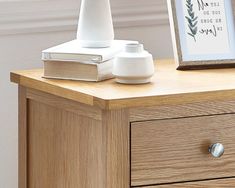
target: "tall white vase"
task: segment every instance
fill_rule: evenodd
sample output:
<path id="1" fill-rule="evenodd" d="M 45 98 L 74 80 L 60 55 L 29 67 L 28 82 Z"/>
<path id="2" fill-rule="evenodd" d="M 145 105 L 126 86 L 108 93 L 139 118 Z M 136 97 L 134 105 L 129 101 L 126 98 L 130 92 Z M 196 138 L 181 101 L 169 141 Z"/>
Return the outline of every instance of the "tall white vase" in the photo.
<path id="1" fill-rule="evenodd" d="M 80 12 L 79 22 L 78 24 L 77 39 L 81 41 L 80 42 L 81 46 L 86 47 L 96 48 L 103 47 L 109 47 L 114 38 L 114 34 L 113 27 L 112 18 L 109 0 L 82 0 Z"/>

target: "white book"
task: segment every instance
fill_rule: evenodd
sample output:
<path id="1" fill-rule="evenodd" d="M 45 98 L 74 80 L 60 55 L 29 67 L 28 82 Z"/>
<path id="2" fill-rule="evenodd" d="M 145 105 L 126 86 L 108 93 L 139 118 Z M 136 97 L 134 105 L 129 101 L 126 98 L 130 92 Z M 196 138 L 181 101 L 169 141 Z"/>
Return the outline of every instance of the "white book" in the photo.
<path id="1" fill-rule="evenodd" d="M 84 63 L 89 63 L 93 62 L 96 63 L 100 63 L 114 58 L 117 54 L 121 52 L 126 44 L 134 43 L 135 44 L 139 42 L 137 41 L 123 40 L 114 40 L 111 46 L 112 47 L 104 48 L 84 48 L 80 46 L 79 41 L 80 40 L 72 40 L 72 41 L 64 43 L 54 47 L 42 51 L 42 60 L 45 61 L 68 61 Z"/>
<path id="2" fill-rule="evenodd" d="M 56 61 L 44 61 L 44 78 L 63 79 L 68 80 L 72 80 L 93 81 L 100 81 L 108 79 L 113 78 L 112 72 L 113 64 L 113 59 L 97 64 L 99 63 L 88 63 L 90 64 L 76 62 Z"/>

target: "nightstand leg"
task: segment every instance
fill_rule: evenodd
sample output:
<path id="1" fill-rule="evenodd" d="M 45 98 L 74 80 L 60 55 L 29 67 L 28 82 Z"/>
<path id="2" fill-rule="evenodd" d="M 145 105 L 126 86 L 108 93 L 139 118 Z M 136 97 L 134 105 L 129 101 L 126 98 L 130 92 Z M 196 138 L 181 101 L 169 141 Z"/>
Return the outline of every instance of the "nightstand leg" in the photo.
<path id="1" fill-rule="evenodd" d="M 107 138 L 106 142 L 107 148 L 107 163 L 106 161 L 107 167 L 107 188 L 130 188 L 130 127 L 128 114 L 128 110 L 115 110 L 111 111 L 103 111 L 103 123 L 106 128 L 106 132 Z"/>
<path id="2" fill-rule="evenodd" d="M 18 103 L 19 113 L 18 118 L 19 124 L 18 133 L 19 141 L 18 161 L 18 174 L 19 172 L 18 179 L 18 187 L 21 188 L 27 188 L 27 103 L 26 92 L 26 88 L 19 86 L 18 90 L 19 94 Z"/>

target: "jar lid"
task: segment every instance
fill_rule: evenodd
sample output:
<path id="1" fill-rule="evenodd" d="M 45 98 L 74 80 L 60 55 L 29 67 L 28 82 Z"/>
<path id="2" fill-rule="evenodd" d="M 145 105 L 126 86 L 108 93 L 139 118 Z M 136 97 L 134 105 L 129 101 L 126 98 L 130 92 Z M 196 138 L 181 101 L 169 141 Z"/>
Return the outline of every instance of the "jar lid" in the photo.
<path id="1" fill-rule="evenodd" d="M 142 53 L 144 50 L 143 44 L 129 43 L 131 44 L 126 44 L 125 48 L 125 52 L 130 53 Z"/>

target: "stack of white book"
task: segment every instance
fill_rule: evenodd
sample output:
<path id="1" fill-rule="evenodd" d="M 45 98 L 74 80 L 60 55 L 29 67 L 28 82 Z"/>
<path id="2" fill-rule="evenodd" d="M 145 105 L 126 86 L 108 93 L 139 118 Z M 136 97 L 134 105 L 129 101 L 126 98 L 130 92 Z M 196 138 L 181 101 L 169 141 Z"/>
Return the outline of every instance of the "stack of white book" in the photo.
<path id="1" fill-rule="evenodd" d="M 44 78 L 65 79 L 74 80 L 95 81 L 99 81 L 112 78 L 113 77 L 112 72 L 113 64 L 113 60 L 116 55 L 122 51 L 126 44 L 133 43 L 139 43 L 136 41 L 118 40 L 114 40 L 110 48 L 82 48 L 79 44 L 79 40 L 74 40 L 69 42 L 68 42 L 42 51 L 42 59 L 44 62 Z"/>

